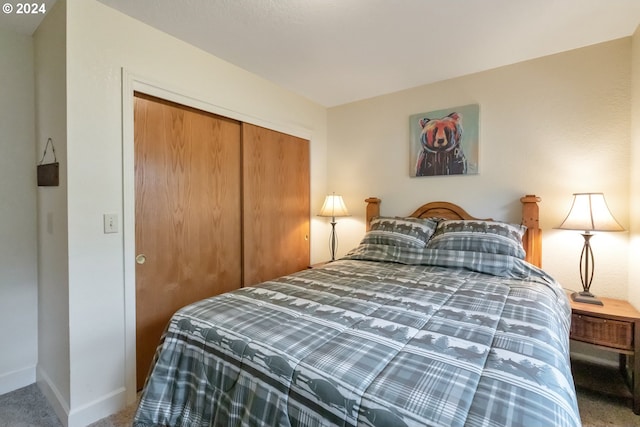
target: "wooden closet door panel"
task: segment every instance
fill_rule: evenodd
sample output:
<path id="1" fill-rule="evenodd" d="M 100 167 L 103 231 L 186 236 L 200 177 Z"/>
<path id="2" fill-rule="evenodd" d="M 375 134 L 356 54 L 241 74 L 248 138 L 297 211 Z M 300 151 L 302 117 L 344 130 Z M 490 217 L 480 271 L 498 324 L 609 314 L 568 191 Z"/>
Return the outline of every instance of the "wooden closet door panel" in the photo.
<path id="1" fill-rule="evenodd" d="M 241 152 L 239 123 L 197 110 L 136 93 L 134 100 L 135 218 L 136 240 L 136 254 L 145 254 L 145 263 L 136 265 L 137 367 L 138 387 L 142 386 L 161 335 L 171 315 L 181 307 L 206 297 L 239 288 L 241 284 Z"/>
<path id="2" fill-rule="evenodd" d="M 243 123 L 242 127 L 243 155 L 243 223 L 244 285 L 247 286 L 307 268 L 309 264 L 310 251 L 309 232 L 310 212 L 309 141 L 249 124 Z"/>

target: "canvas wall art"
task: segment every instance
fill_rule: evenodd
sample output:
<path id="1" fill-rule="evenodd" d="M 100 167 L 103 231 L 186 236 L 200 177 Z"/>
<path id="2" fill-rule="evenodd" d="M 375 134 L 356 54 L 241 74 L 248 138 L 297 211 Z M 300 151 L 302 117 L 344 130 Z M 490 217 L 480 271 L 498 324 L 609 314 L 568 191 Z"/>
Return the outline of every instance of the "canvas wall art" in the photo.
<path id="1" fill-rule="evenodd" d="M 411 168 L 410 173 L 411 177 L 454 175 L 469 175 L 478 173 L 479 123 L 479 104 L 472 104 L 463 106 L 410 115 L 410 132 Z"/>

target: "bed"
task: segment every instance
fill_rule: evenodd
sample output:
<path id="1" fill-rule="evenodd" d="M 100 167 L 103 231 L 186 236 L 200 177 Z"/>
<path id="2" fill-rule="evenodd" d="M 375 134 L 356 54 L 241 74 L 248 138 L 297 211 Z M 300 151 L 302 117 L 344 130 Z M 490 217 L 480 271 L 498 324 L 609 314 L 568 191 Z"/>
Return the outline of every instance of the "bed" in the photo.
<path id="1" fill-rule="evenodd" d="M 540 268 L 541 236 L 538 224 L 538 197 L 523 196 L 523 225 L 475 218 L 455 204 L 439 202 L 425 204 L 407 217 L 381 217 L 379 198 L 367 198 L 367 231 L 360 244 L 341 259 L 329 264 L 196 302 L 176 312 L 166 328 L 144 387 L 133 423 L 138 426 L 581 426 L 569 361 L 570 304 L 560 285 Z"/>

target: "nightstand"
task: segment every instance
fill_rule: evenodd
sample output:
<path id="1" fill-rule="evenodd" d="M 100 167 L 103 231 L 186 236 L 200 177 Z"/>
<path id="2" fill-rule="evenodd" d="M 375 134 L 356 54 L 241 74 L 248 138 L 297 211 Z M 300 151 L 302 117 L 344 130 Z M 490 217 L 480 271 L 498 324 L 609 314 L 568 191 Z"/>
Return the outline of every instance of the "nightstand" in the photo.
<path id="1" fill-rule="evenodd" d="M 635 414 L 640 414 L 640 313 L 626 301 L 599 297 L 604 305 L 600 306 L 572 301 L 568 294 L 572 310 L 572 318 L 570 335 L 571 339 L 595 345 L 600 349 L 619 353 L 619 369 L 630 391 L 633 402 L 633 410 Z"/>

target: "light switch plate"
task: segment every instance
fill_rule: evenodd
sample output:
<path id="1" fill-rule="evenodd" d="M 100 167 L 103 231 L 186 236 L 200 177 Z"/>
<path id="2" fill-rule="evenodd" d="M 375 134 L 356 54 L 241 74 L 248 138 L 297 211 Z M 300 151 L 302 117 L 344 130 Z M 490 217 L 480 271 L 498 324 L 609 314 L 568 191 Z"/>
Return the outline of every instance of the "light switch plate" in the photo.
<path id="1" fill-rule="evenodd" d="M 104 233 L 106 234 L 113 233 L 117 233 L 118 231 L 118 218 L 117 214 L 105 214 L 103 215 L 104 227 Z"/>

